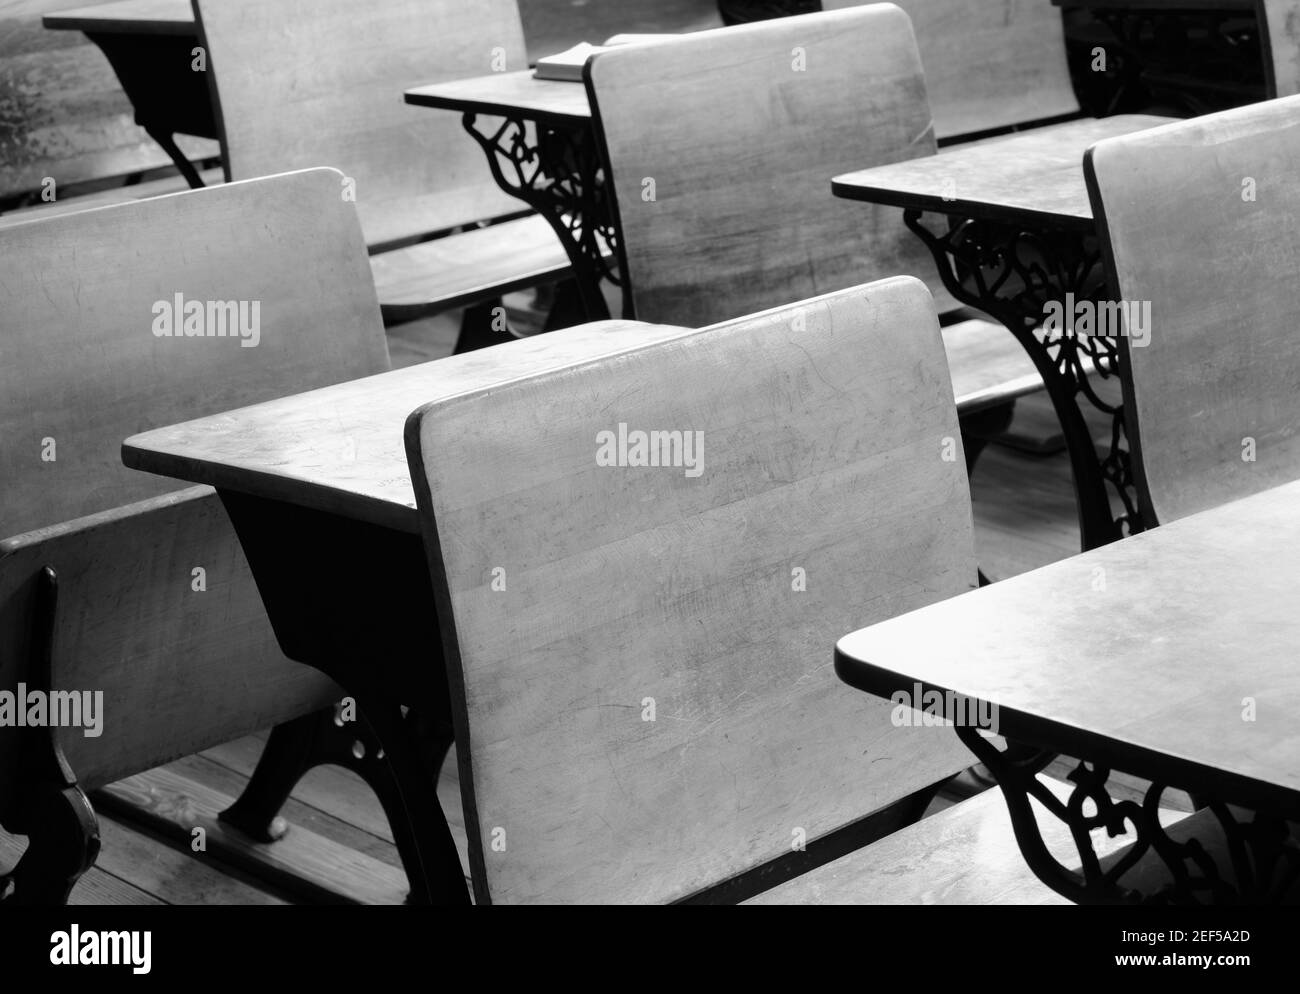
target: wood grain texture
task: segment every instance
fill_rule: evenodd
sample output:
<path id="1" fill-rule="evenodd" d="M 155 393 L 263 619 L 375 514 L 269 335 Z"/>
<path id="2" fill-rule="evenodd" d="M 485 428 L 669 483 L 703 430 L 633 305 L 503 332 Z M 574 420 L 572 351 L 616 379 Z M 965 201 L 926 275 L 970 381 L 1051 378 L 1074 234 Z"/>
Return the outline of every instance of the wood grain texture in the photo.
<path id="1" fill-rule="evenodd" d="M 119 801 L 139 809 L 166 831 L 179 831 L 187 837 L 195 826 L 205 829 L 208 848 L 207 854 L 194 854 L 197 859 L 247 862 L 251 857 L 282 872 L 300 876 L 324 889 L 364 904 L 402 904 L 408 886 L 403 871 L 297 826 L 275 843 L 257 843 L 216 818 L 234 800 L 165 767 L 127 778 L 105 789 Z"/>
<path id="2" fill-rule="evenodd" d="M 337 699 L 338 689 L 316 671 L 287 660 L 279 650 L 246 561 L 220 502 L 209 488 L 193 488 L 0 542 L 0 650 L 0 683 L 8 691 L 32 679 L 25 633 L 32 614 L 35 584 L 42 566 L 53 565 L 60 578 L 53 689 L 103 692 L 103 734 L 87 738 L 80 729 L 62 729 L 58 738 L 83 787 L 92 789 L 126 775 L 322 707 Z M 0 727 L 0 810 L 7 804 L 17 750 L 11 747 L 21 731 Z M 206 591 L 193 590 L 193 569 L 203 568 Z"/>
<path id="3" fill-rule="evenodd" d="M 43 564 L 60 573 L 54 687 L 104 692 L 104 735 L 91 739 L 71 730 L 60 737 L 81 780 L 90 787 L 316 708 L 337 693 L 330 681 L 281 655 L 233 531 L 215 496 L 206 490 L 171 493 L 177 484 L 131 472 L 120 464 L 120 439 L 140 427 L 349 378 L 387 367 L 386 347 L 359 228 L 352 207 L 339 199 L 337 171 L 313 171 L 19 224 L 4 232 L 13 263 L 0 277 L 0 308 L 6 319 L 0 361 L 0 535 L 16 536 L 0 545 L 0 685 L 10 689 L 27 677 L 33 584 Z M 243 349 L 238 339 L 156 337 L 152 305 L 179 292 L 187 299 L 261 300 L 259 346 Z M 0 756 L 0 789 L 11 783 L 15 731 L 5 728 Z M 192 590 L 194 568 L 206 570 L 207 592 Z M 52 439 L 54 460 L 43 460 L 44 439 Z"/>
<path id="4" fill-rule="evenodd" d="M 79 880 L 69 896 L 68 905 L 72 907 L 83 906 L 157 905 L 167 902 L 112 874 L 97 866 L 92 866 Z M 26 837 L 9 836 L 0 828 L 0 866 L 6 871 L 13 868 L 26 846 Z M 108 825 L 108 819 L 101 818 L 101 838 L 114 840 L 121 827 L 115 823 Z"/>
<path id="5" fill-rule="evenodd" d="M 1061 13 L 1040 0 L 893 0 L 911 19 L 925 74 L 926 89 L 933 115 L 936 138 L 946 139 L 1080 112 L 1069 75 Z M 861 0 L 823 0 L 824 11 L 864 5 Z"/>
<path id="6" fill-rule="evenodd" d="M 122 459 L 134 468 L 317 509 L 413 533 L 420 528 L 402 437 L 403 426 L 409 413 L 425 402 L 494 386 L 543 371 L 595 360 L 685 333 L 686 329 L 612 320 L 580 326 L 430 362 L 145 433 L 125 440 Z"/>
<path id="7" fill-rule="evenodd" d="M 948 365 L 953 383 L 954 397 L 959 414 L 966 415 L 1042 389 L 1042 379 L 1024 349 L 1003 325 L 973 318 L 944 327 L 942 333 Z"/>
<path id="8" fill-rule="evenodd" d="M 134 122 L 133 110 L 104 54 L 80 33 L 46 30 L 40 17 L 65 5 L 59 0 L 0 0 L 0 198 L 41 189 L 44 178 L 52 177 L 59 188 L 72 184 L 171 165 L 169 157 Z M 184 138 L 180 144 L 191 157 L 214 154 L 214 143 Z"/>
<path id="9" fill-rule="evenodd" d="M 837 197 L 985 219 L 1035 224 L 1048 223 L 1092 230 L 1093 217 L 1082 167 L 1084 152 L 1097 141 L 1165 124 L 1171 119 L 1146 115 L 1119 115 L 1103 119 L 1086 119 L 949 148 L 930 158 L 860 170 L 833 177 L 832 188 Z"/>
<path id="10" fill-rule="evenodd" d="M 548 222 L 538 214 L 532 215 L 373 255 L 370 260 L 377 293 L 386 316 L 391 320 L 419 316 L 435 304 L 443 310 L 489 300 L 513 291 L 551 282 L 570 272 L 569 257 Z"/>
<path id="11" fill-rule="evenodd" d="M 245 178 L 322 165 L 335 166 L 356 181 L 357 205 L 368 245 L 374 246 L 520 210 L 519 202 L 498 189 L 485 165 L 483 153 L 453 116 L 422 113 L 402 102 L 401 91 L 416 84 L 492 73 L 498 51 L 507 71 L 526 67 L 522 30 L 514 0 L 482 0 L 453 4 L 398 0 L 220 0 L 196 0 L 195 7 L 210 57 L 209 80 L 219 106 L 229 176 Z"/>
<path id="12" fill-rule="evenodd" d="M 847 210 L 829 196 L 828 178 L 847 170 L 931 155 L 936 150 L 922 71 L 908 19 L 899 9 L 879 5 L 700 32 L 667 42 L 600 53 L 588 65 L 588 91 L 610 167 L 624 251 L 637 317 L 697 327 L 890 275 L 914 274 L 926 280 L 943 310 L 951 306 L 926 248 L 904 227 L 899 211 L 880 208 Z M 654 180 L 654 200 L 646 198 L 646 179 Z"/>
<path id="13" fill-rule="evenodd" d="M 947 728 L 894 728 L 886 706 L 838 685 L 829 665 L 832 633 L 848 619 L 879 619 L 971 588 L 975 577 L 968 489 L 963 464 L 940 458 L 944 438 L 957 438 L 956 417 L 932 300 L 918 281 L 898 278 L 703 330 L 603 360 L 429 403 L 410 417 L 407 435 L 453 689 L 461 784 L 478 902 L 652 902 L 679 899 L 789 851 L 797 828 L 811 841 L 960 769 L 968 760 Z M 598 432 L 628 429 L 703 432 L 701 475 L 691 478 L 683 467 L 598 466 Z M 504 852 L 491 846 L 498 829 L 505 831 Z M 642 720 L 651 697 L 657 720 Z"/>
<path id="14" fill-rule="evenodd" d="M 1293 165 L 1300 152 L 1300 96 L 1260 103 L 1100 144 L 1089 153 L 1087 172 L 1106 233 L 1111 280 L 1124 300 L 1150 303 L 1149 345 L 1138 347 L 1138 339 L 1124 339 L 1133 383 L 1126 410 L 1139 473 L 1139 492 L 1150 520 L 1164 522 L 1300 477 L 1300 352 L 1295 343 L 1300 307 L 1292 288 L 1300 257 L 1293 233 L 1300 220 L 1300 188 Z M 1246 439 L 1254 439 L 1254 460 L 1244 459 Z"/>
<path id="15" fill-rule="evenodd" d="M 184 178 L 178 175 L 172 175 L 97 192 L 77 195 L 50 203 L 36 203 L 0 214 L 0 229 L 25 221 L 53 217 L 97 207 L 129 202 L 174 193 L 186 192 L 189 188 Z M 200 170 L 200 177 L 206 187 L 222 183 L 224 178 L 221 168 Z"/>
<path id="16" fill-rule="evenodd" d="M 0 357 L 0 537 L 130 503 L 177 487 L 122 467 L 118 448 L 123 438 L 146 428 L 374 373 L 389 366 L 378 307 L 353 206 L 340 200 L 340 175 L 331 169 L 314 171 L 17 224 L 4 232 L 7 264 L 0 276 L 0 311 L 5 325 Z M 186 300 L 260 301 L 259 345 L 243 348 L 238 337 L 155 337 L 155 303 L 173 303 L 177 292 Z M 54 461 L 43 461 L 44 439 L 54 439 Z"/>
<path id="17" fill-rule="evenodd" d="M 194 853 L 187 843 L 183 849 L 160 845 L 155 838 L 100 813 L 102 848 L 96 866 L 151 895 L 166 896 L 166 903 L 180 905 L 215 905 L 270 906 L 287 904 L 285 900 L 230 874 L 207 853 Z"/>
<path id="18" fill-rule="evenodd" d="M 1077 756 L 1068 743 L 1077 739 L 1115 756 L 1117 768 L 1178 787 L 1213 792 L 1227 780 L 1273 786 L 1294 799 L 1300 788 L 1300 734 L 1293 719 L 1300 702 L 1300 671 L 1293 661 L 1300 632 L 1294 601 L 1300 574 L 1300 484 L 1293 483 L 1173 523 L 843 637 L 836 648 L 848 667 L 875 681 L 884 693 L 919 682 L 999 705 L 1001 730 Z M 1147 771 L 1153 756 L 1180 773 L 1186 783 Z M 1256 721 L 1243 720 L 1244 699 L 1256 701 Z"/>

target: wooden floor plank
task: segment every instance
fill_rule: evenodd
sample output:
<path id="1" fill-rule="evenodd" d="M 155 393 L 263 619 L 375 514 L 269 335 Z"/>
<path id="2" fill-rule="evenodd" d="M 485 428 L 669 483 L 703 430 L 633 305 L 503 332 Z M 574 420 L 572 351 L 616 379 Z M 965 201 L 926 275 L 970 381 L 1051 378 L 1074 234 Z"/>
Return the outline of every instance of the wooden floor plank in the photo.
<path id="1" fill-rule="evenodd" d="M 73 889 L 68 902 L 70 906 L 160 905 L 168 902 L 120 878 L 97 865 L 85 873 Z M 26 837 L 12 836 L 0 829 L 0 871 L 8 871 L 15 865 L 26 847 Z"/>
<path id="2" fill-rule="evenodd" d="M 405 875 L 399 869 L 298 826 L 277 843 L 258 843 L 217 821 L 216 814 L 230 804 L 230 798 L 183 776 L 166 766 L 119 781 L 99 793 L 133 808 L 158 833 L 188 837 L 195 826 L 205 829 L 208 855 L 212 860 L 246 868 L 263 868 L 281 876 L 276 886 L 290 886 L 297 880 L 309 898 L 324 902 L 337 901 L 367 904 L 403 904 L 407 891 Z"/>
<path id="3" fill-rule="evenodd" d="M 311 770 L 294 790 L 293 799 L 391 844 L 393 840 L 391 829 L 372 791 L 355 773 L 338 767 L 326 766 Z M 453 745 L 442 768 L 437 792 L 464 867 L 468 867 L 468 847 L 457 773 L 456 753 Z M 204 758 L 217 762 L 233 773 L 247 779 L 263 751 L 264 734 L 244 738 L 204 751 Z M 292 826 L 295 821 L 294 816 L 286 810 L 285 816 Z M 323 827 L 316 830 L 329 837 L 330 831 Z"/>
<path id="4" fill-rule="evenodd" d="M 245 880 L 232 875 L 228 868 L 214 864 L 207 855 L 175 847 L 105 813 L 100 813 L 101 851 L 95 866 L 142 891 L 173 904 L 280 905 L 288 902 Z"/>
<path id="5" fill-rule="evenodd" d="M 329 795 L 323 793 L 315 795 L 317 800 L 324 802 L 322 806 L 315 805 L 304 799 L 300 789 L 293 794 L 281 813 L 288 823 L 290 833 L 301 828 L 396 868 L 400 868 L 400 860 L 391 839 L 368 831 L 347 819 L 344 805 L 332 803 Z M 236 797 L 247 783 L 247 777 L 212 759 L 207 752 L 168 764 L 168 769 L 224 797 Z M 372 797 L 371 821 L 383 822 L 382 811 Z"/>

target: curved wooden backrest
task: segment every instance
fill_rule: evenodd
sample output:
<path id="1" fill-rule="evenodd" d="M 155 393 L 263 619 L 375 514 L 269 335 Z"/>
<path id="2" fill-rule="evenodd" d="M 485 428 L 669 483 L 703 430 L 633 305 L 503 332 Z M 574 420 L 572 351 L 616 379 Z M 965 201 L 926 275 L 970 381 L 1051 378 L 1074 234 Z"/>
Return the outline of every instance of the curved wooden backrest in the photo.
<path id="1" fill-rule="evenodd" d="M 1300 223 L 1300 96 L 1260 103 L 1099 142 L 1089 152 L 1084 165 L 1095 212 L 1106 238 L 1111 284 L 1123 300 L 1150 306 L 1149 345 L 1138 347 L 1139 338 L 1124 339 L 1133 382 L 1125 402 L 1144 512 L 1150 523 L 1169 521 L 1300 477 L 1300 300 L 1294 285 L 1300 262 L 1295 232 Z"/>
<path id="2" fill-rule="evenodd" d="M 832 647 L 844 632 L 966 590 L 976 581 L 969 496 L 963 463 L 941 458 L 944 440 L 959 437 L 950 381 L 932 300 L 919 281 L 897 278 L 684 335 L 622 354 L 427 404 L 407 421 L 407 443 L 452 685 L 463 688 L 465 709 L 454 716 L 476 897 L 482 902 L 653 902 L 679 899 L 788 852 L 802 831 L 812 841 L 968 764 L 950 728 L 893 727 L 888 704 L 848 690 L 833 675 Z M 639 464 L 634 432 L 682 432 L 676 465 Z"/>
<path id="3" fill-rule="evenodd" d="M 907 17 L 891 4 L 835 12 L 794 17 L 685 35 L 681 39 L 598 54 L 587 66 L 590 100 L 611 169 L 621 236 L 621 249 L 638 319 L 696 327 L 883 277 L 909 273 L 926 279 L 943 309 L 949 304 L 928 251 L 903 225 L 901 210 L 835 200 L 829 179 L 843 172 L 935 153 L 921 66 Z"/>
<path id="4" fill-rule="evenodd" d="M 340 197 L 341 176 L 331 168 L 315 170 L 15 224 L 0 231 L 5 268 L 0 284 L 0 538 L 181 488 L 179 483 L 128 470 L 120 462 L 120 441 L 146 428 L 161 426 L 388 369 L 386 341 L 354 206 Z M 157 337 L 166 306 L 173 311 L 178 293 L 182 302 L 202 301 L 206 326 L 209 301 L 244 301 L 250 328 L 257 301 L 259 344 L 246 348 L 239 337 Z"/>
<path id="5" fill-rule="evenodd" d="M 307 713 L 338 699 L 338 689 L 319 672 L 286 659 L 280 652 L 240 545 L 215 492 L 204 487 L 192 488 L 0 542 L 0 690 L 15 691 L 19 683 L 39 687 L 30 637 L 36 618 L 36 592 L 43 566 L 52 565 L 59 577 L 51 683 L 54 690 L 102 693 L 102 733 L 89 738 L 78 728 L 62 728 L 57 737 L 82 787 L 88 790 L 151 767 Z M 0 819 L 8 818 L 15 795 L 12 786 L 20 752 L 11 746 L 23 730 L 0 728 Z M 195 568 L 203 568 L 201 589 L 196 589 Z"/>
<path id="6" fill-rule="evenodd" d="M 936 137 L 945 139 L 1077 113 L 1081 111 L 1069 75 L 1061 10 L 1048 2 L 1017 0 L 894 0 L 911 18 L 924 70 Z M 823 9 L 833 10 L 862 5 L 861 0 L 824 0 Z"/>
<path id="7" fill-rule="evenodd" d="M 1300 94 L 1300 0 L 1257 0 L 1256 15 L 1260 29 L 1266 79 L 1270 96 L 1281 97 Z"/>
<path id="8" fill-rule="evenodd" d="M 68 729 L 59 736 L 80 781 L 89 788 L 315 709 L 337 692 L 323 675 L 287 660 L 279 650 L 238 541 L 214 493 L 206 488 L 179 490 L 177 482 L 128 470 L 120 463 L 121 440 L 141 430 L 382 371 L 388 367 L 385 339 L 355 210 L 339 196 L 341 175 L 333 169 L 315 170 L 12 225 L 0 233 L 9 267 L 0 283 L 0 313 L 5 315 L 0 365 L 0 535 L 17 535 L 0 544 L 0 690 L 31 680 L 33 594 L 43 565 L 54 566 L 60 582 L 52 676 L 55 688 L 104 693 L 104 734 L 93 739 Z M 184 300 L 259 301 L 258 345 L 244 348 L 237 337 L 155 337 L 155 303 L 173 301 L 178 292 Z M 10 729 L 0 750 L 0 818 L 10 810 L 16 753 Z M 203 590 L 196 589 L 195 568 L 203 568 Z"/>
<path id="9" fill-rule="evenodd" d="M 335 166 L 355 180 L 357 205 L 368 245 L 376 246 L 522 209 L 520 203 L 499 190 L 485 164 L 484 153 L 463 130 L 459 116 L 405 105 L 401 92 L 410 86 L 527 67 L 522 29 L 514 0 L 473 0 L 457 3 L 430 3 L 417 0 L 193 0 L 210 61 L 209 79 L 219 111 L 229 177 L 239 179 L 320 165 Z"/>

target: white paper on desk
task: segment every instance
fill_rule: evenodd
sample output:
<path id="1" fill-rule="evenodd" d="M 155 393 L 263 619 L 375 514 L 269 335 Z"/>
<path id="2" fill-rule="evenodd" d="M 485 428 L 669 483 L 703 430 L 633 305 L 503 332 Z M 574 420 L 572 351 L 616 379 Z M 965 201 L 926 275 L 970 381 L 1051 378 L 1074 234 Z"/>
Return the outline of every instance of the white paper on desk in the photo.
<path id="1" fill-rule="evenodd" d="M 582 42 L 562 52 L 539 59 L 534 70 L 534 78 L 558 81 L 581 82 L 583 69 L 588 59 L 593 55 L 624 45 L 652 43 L 677 37 L 673 34 L 642 34 L 630 33 L 611 36 L 602 46 Z"/>

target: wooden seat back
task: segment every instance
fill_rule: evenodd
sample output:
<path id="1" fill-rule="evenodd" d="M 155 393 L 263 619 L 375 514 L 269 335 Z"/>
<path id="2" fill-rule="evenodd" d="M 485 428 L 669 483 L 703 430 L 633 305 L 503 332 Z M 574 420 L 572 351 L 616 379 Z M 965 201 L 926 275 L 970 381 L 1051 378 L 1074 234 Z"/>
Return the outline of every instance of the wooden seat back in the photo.
<path id="1" fill-rule="evenodd" d="M 47 178 L 54 180 L 56 197 L 68 186 L 170 165 L 172 160 L 134 122 L 132 107 L 103 54 L 82 33 L 42 28 L 41 15 L 70 6 L 65 0 L 17 0 L 0 6 L 0 199 L 41 191 Z"/>
<path id="2" fill-rule="evenodd" d="M 609 165 L 620 234 L 619 253 L 625 278 L 629 280 L 637 319 L 697 327 L 884 277 L 906 273 L 926 279 L 943 311 L 952 305 L 926 248 L 904 225 L 901 210 L 840 201 L 831 196 L 829 178 L 846 171 L 933 154 L 936 149 L 919 58 L 907 16 L 888 4 L 702 31 L 670 41 L 600 53 L 587 65 L 587 84 L 596 125 Z"/>
<path id="3" fill-rule="evenodd" d="M 1085 170 L 1094 212 L 1103 232 L 1110 283 L 1117 297 L 1134 306 L 1150 305 L 1150 322 L 1144 336 L 1119 339 L 1132 375 L 1124 403 L 1143 513 L 1149 524 L 1170 521 L 1298 478 L 1300 472 L 1300 304 L 1293 285 L 1300 259 L 1293 233 L 1300 220 L 1300 184 L 1293 165 L 1300 154 L 1300 96 L 1264 102 L 1099 142 L 1086 155 Z"/>
<path id="4" fill-rule="evenodd" d="M 92 786 L 317 708 L 335 692 L 331 681 L 281 655 L 230 523 L 210 488 L 178 490 L 178 482 L 127 470 L 121 463 L 121 440 L 139 431 L 385 370 L 388 366 L 385 338 L 355 211 L 338 196 L 340 173 L 316 170 L 17 224 L 0 232 L 10 264 L 0 289 L 5 324 L 0 363 L 0 535 L 13 536 L 0 545 L 0 689 L 11 690 L 30 678 L 33 593 L 42 566 L 52 565 L 61 579 L 53 664 L 54 687 L 103 692 L 107 711 L 101 738 L 66 729 L 60 737 L 80 777 Z M 237 337 L 157 337 L 155 305 L 179 295 L 185 300 L 259 301 L 260 340 L 245 348 Z M 0 815 L 10 807 L 17 752 L 6 743 L 0 750 Z"/>
<path id="5" fill-rule="evenodd" d="M 933 113 L 936 138 L 943 140 L 1080 113 L 1080 107 L 1070 79 L 1061 11 L 1050 3 L 992 2 L 988 0 L 892 0 L 910 16 L 925 73 L 926 90 Z M 862 5 L 862 0 L 823 0 L 824 11 Z"/>
<path id="6" fill-rule="evenodd" d="M 888 703 L 847 691 L 832 670 L 836 634 L 960 593 L 976 583 L 969 496 L 963 463 L 940 457 L 945 441 L 959 437 L 952 390 L 932 300 L 918 280 L 899 278 L 794 305 L 590 362 L 431 402 L 407 421 L 407 443 L 452 686 L 464 689 L 454 716 L 472 873 L 479 902 L 654 902 L 681 899 L 825 835 L 968 765 L 950 728 L 893 727 Z M 702 463 L 683 446 L 647 465 L 617 441 L 621 431 L 700 433 Z"/>
<path id="7" fill-rule="evenodd" d="M 336 166 L 355 181 L 355 196 L 367 242 L 372 247 L 402 243 L 435 231 L 521 210 L 520 202 L 500 191 L 485 165 L 483 152 L 463 130 L 459 117 L 404 104 L 401 92 L 413 85 L 526 68 L 522 29 L 514 0 L 472 0 L 462 3 L 429 3 L 406 0 L 195 0 L 195 12 L 210 59 L 208 76 L 218 114 L 228 178 L 240 179 L 320 165 Z"/>
<path id="8" fill-rule="evenodd" d="M 0 536 L 9 536 L 178 489 L 179 483 L 131 471 L 120 464 L 120 441 L 142 430 L 385 370 L 389 364 L 373 285 L 353 206 L 339 197 L 341 175 L 332 169 L 317 169 L 271 179 L 17 223 L 0 232 L 7 264 L 0 300 L 5 325 L 0 354 Z M 261 338 L 250 348 L 237 337 L 158 337 L 164 310 L 174 310 L 177 294 L 182 298 L 182 319 L 188 302 L 200 302 L 207 322 L 207 301 L 245 301 L 250 322 L 257 302 Z"/>

